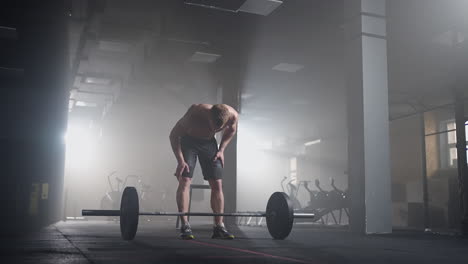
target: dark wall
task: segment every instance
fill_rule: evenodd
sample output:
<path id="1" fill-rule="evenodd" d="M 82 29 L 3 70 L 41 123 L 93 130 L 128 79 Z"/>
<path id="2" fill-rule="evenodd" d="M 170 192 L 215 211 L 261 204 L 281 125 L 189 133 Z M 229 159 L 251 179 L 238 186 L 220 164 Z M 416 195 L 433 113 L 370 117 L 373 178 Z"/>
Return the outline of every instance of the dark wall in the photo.
<path id="1" fill-rule="evenodd" d="M 66 127 L 68 95 L 66 76 L 68 67 L 66 37 L 66 14 L 63 1 L 23 1 L 2 5 L 0 17 L 0 25 L 17 29 L 16 37 L 6 39 L 0 36 L 0 46 L 8 46 L 9 52 L 0 53 L 0 74 L 2 126 L 0 133 L 0 145 L 2 149 L 0 183 L 3 189 L 0 193 L 0 210 L 2 214 L 0 221 L 0 231 L 5 232 L 26 231 L 39 228 L 60 219 L 60 208 L 61 208 L 65 147 L 63 138 Z"/>

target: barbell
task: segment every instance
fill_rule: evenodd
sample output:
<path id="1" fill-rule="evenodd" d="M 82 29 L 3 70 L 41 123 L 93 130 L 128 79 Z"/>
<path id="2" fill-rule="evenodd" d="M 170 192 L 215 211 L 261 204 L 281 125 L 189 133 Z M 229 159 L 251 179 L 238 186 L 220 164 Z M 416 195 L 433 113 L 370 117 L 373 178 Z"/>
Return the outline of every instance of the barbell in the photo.
<path id="1" fill-rule="evenodd" d="M 82 210 L 82 216 L 120 216 L 120 225 L 121 235 L 124 240 L 133 240 L 137 232 L 138 226 L 139 215 L 154 216 L 201 216 L 250 217 L 265 217 L 269 234 L 275 239 L 285 239 L 291 232 L 293 224 L 294 218 L 314 218 L 316 214 L 306 213 L 295 213 L 290 199 L 286 193 L 282 192 L 276 192 L 271 195 L 268 201 L 265 212 L 253 213 L 245 213 L 241 212 L 229 213 L 215 213 L 193 212 L 139 212 L 139 198 L 135 187 L 125 187 L 122 197 L 120 210 L 90 210 L 86 209 Z"/>

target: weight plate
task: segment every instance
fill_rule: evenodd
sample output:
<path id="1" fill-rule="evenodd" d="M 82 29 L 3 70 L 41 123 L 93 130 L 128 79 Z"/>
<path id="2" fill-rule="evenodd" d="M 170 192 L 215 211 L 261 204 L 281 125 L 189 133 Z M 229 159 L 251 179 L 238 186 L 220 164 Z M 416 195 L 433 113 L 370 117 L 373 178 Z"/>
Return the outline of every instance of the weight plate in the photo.
<path id="1" fill-rule="evenodd" d="M 268 201 L 266 209 L 266 220 L 268 229 L 271 236 L 275 239 L 285 239 L 290 233 L 292 229 L 294 218 L 294 213 L 292 203 L 290 199 L 286 193 L 282 192 L 276 192 L 271 195 Z"/>
<path id="2" fill-rule="evenodd" d="M 124 190 L 121 201 L 120 214 L 120 225 L 121 235 L 124 240 L 133 240 L 136 234 L 138 226 L 139 214 L 139 201 L 137 191 L 134 187 L 126 187 Z"/>

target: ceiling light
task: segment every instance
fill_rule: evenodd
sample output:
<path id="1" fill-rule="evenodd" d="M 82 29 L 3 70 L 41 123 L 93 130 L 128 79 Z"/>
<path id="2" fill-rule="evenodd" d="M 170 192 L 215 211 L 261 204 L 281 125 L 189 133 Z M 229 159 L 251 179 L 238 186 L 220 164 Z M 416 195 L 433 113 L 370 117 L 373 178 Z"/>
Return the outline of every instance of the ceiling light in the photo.
<path id="1" fill-rule="evenodd" d="M 304 143 L 305 146 L 309 146 L 321 143 L 321 139 L 316 139 L 318 140 L 315 140 Z"/>
<path id="2" fill-rule="evenodd" d="M 194 53 L 189 60 L 189 61 L 193 62 L 208 63 L 212 63 L 214 62 L 222 56 L 218 54 L 199 52 L 198 51 Z"/>
<path id="3" fill-rule="evenodd" d="M 96 107 L 97 105 L 96 103 L 92 103 L 81 101 L 77 101 L 76 104 L 76 106 L 85 107 Z"/>
<path id="4" fill-rule="evenodd" d="M 87 77 L 85 78 L 84 79 L 84 83 L 88 84 L 101 85 L 110 85 L 111 81 L 111 79 L 107 78 L 88 77 Z"/>
<path id="5" fill-rule="evenodd" d="M 272 68 L 274 70 L 286 72 L 290 72 L 290 73 L 299 71 L 300 70 L 305 67 L 303 65 L 295 64 L 284 63 L 280 63 Z"/>

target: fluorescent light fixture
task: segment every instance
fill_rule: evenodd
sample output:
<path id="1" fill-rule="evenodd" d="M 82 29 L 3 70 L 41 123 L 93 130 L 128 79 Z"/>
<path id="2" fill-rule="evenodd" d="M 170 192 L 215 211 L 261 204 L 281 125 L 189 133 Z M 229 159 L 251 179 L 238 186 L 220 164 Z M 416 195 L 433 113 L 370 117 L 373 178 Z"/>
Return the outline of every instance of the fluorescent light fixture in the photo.
<path id="1" fill-rule="evenodd" d="M 274 70 L 286 72 L 290 72 L 291 73 L 296 72 L 300 70 L 305 67 L 303 65 L 295 64 L 285 63 L 281 63 L 271 68 Z"/>
<path id="2" fill-rule="evenodd" d="M 101 85 L 110 85 L 111 81 L 111 79 L 107 78 L 88 77 L 87 77 L 85 78 L 84 79 L 84 83 L 88 84 Z"/>
<path id="3" fill-rule="evenodd" d="M 239 9 L 238 11 L 256 14 L 266 16 L 270 14 L 272 12 L 284 2 L 277 0 L 248 0 L 244 2 L 244 3 Z"/>
<path id="4" fill-rule="evenodd" d="M 219 59 L 222 56 L 218 54 L 207 53 L 203 52 L 198 52 L 198 51 L 194 53 L 189 60 L 189 61 L 193 62 L 208 63 L 212 63 Z"/>
<path id="5" fill-rule="evenodd" d="M 73 217 L 67 216 L 66 219 L 69 220 L 86 220 L 86 218 L 84 217 Z"/>
<path id="6" fill-rule="evenodd" d="M 85 107 L 96 107 L 97 105 L 96 103 L 92 103 L 81 101 L 77 101 L 76 104 L 76 106 Z"/>
<path id="7" fill-rule="evenodd" d="M 309 146 L 321 143 L 321 139 L 316 139 L 318 140 L 315 140 L 304 143 L 305 146 Z"/>

